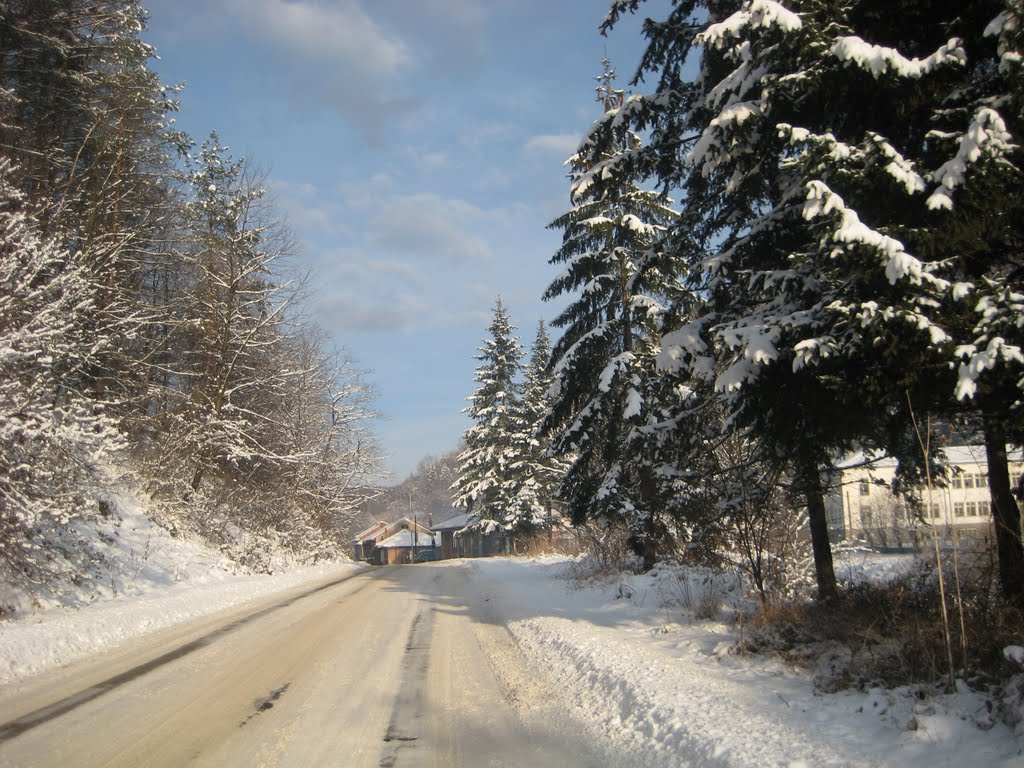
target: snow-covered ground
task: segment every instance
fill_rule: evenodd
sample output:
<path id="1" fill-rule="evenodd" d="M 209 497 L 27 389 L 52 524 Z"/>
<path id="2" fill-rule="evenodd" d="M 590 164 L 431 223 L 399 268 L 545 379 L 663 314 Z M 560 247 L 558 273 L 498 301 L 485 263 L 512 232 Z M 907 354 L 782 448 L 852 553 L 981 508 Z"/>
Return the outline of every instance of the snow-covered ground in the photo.
<path id="1" fill-rule="evenodd" d="M 525 653 L 555 678 L 557 688 L 566 692 L 577 719 L 587 725 L 596 740 L 612 739 L 637 756 L 637 766 L 947 766 L 1024 766 L 1024 731 L 1016 738 L 1008 726 L 992 721 L 984 698 L 964 687 L 956 694 L 920 701 L 910 689 L 816 694 L 809 672 L 789 668 L 773 657 L 730 654 L 738 630 L 718 621 L 690 619 L 708 589 L 725 599 L 729 584 L 680 579 L 680 575 L 667 568 L 646 576 L 617 576 L 576 590 L 562 577 L 568 564 L 559 560 L 493 559 L 466 561 L 460 566 L 474 570 L 491 603 L 501 605 L 512 633 Z"/>
<path id="2" fill-rule="evenodd" d="M 364 567 L 348 561 L 305 566 L 277 557 L 273 575 L 251 575 L 194 537 L 175 537 L 152 522 L 139 502 L 127 494 L 112 500 L 116 515 L 98 530 L 112 545 L 105 548 L 100 577 L 92 583 L 59 595 L 36 594 L 34 608 L 28 597 L 0 583 L 0 604 L 17 610 L 15 620 L 0 621 L 0 685 L 104 651 L 124 642 L 318 579 Z"/>
<path id="3" fill-rule="evenodd" d="M 703 602 L 728 602 L 729 582 L 680 578 L 679 572 L 667 567 L 643 577 L 621 575 L 574 586 L 564 577 L 573 564 L 564 558 L 495 558 L 414 567 L 466 568 L 478 586 L 479 599 L 502 618 L 525 655 L 565 695 L 567 708 L 598 743 L 611 741 L 617 753 L 636 755 L 636 766 L 930 766 L 957 765 L 1024 766 L 1024 737 L 990 718 L 983 697 L 964 688 L 957 694 L 920 701 L 910 689 L 816 694 L 809 674 L 766 656 L 740 656 L 729 652 L 739 630 L 718 619 L 695 620 Z M 131 569 L 131 583 L 114 579 L 114 588 L 93 602 L 59 606 L 0 624 L 0 684 L 58 666 L 164 627 L 333 574 L 361 567 L 347 562 L 293 569 L 271 576 L 241 576 L 199 544 L 170 538 L 129 515 L 126 536 L 150 542 L 144 563 Z"/>

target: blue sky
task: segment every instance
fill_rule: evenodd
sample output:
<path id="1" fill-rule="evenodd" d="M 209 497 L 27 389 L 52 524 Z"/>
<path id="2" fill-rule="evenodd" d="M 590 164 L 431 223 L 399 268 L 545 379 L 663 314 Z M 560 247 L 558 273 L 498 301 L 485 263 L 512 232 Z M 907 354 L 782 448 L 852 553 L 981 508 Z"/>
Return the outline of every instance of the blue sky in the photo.
<path id="1" fill-rule="evenodd" d="M 540 319 L 549 320 L 561 307 L 539 299 L 556 272 L 548 263 L 561 238 L 545 226 L 568 207 L 568 184 L 562 164 L 600 111 L 593 88 L 606 50 L 624 87 L 644 48 L 638 16 L 605 38 L 597 34 L 608 0 L 147 0 L 151 20 L 144 38 L 157 48 L 156 69 L 165 83 L 184 83 L 177 125 L 199 142 L 214 129 L 234 156 L 245 156 L 267 173 L 272 193 L 299 241 L 298 266 L 313 273 L 311 302 L 314 318 L 354 359 L 378 393 L 376 431 L 394 481 L 401 481 L 424 457 L 454 449 L 469 421 L 461 411 L 474 389 L 475 353 L 486 333 L 496 296 L 500 294 L 528 347 Z M 658 0 L 645 13 L 663 18 Z"/>

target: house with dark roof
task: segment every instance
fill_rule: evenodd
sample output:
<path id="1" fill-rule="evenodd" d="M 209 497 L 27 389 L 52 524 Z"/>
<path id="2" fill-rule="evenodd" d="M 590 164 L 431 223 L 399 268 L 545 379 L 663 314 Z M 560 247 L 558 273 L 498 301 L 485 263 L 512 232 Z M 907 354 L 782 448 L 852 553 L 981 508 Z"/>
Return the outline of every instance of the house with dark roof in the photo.
<path id="1" fill-rule="evenodd" d="M 441 536 L 440 546 L 441 559 L 468 557 L 485 557 L 509 553 L 509 540 L 506 532 L 500 525 L 488 520 L 482 520 L 475 515 L 464 513 L 455 516 L 433 526 L 432 530 Z"/>
<path id="2" fill-rule="evenodd" d="M 455 541 L 455 534 L 477 520 L 475 516 L 468 513 L 463 513 L 450 518 L 433 526 L 432 530 L 440 537 L 440 559 L 446 559 L 461 556 L 456 554 Z"/>

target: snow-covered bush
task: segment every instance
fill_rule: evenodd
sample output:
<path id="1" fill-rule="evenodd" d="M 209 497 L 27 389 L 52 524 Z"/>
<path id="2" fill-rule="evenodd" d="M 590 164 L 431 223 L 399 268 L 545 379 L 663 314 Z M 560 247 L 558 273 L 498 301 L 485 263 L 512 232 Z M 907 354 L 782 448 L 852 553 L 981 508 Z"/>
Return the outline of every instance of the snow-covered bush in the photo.
<path id="1" fill-rule="evenodd" d="M 680 609 L 698 619 L 712 619 L 717 618 L 729 594 L 743 594 L 743 579 L 739 571 L 733 568 L 720 569 L 701 566 L 688 566 L 672 561 L 660 562 L 649 575 L 654 581 L 654 587 L 662 604 L 667 610 Z"/>
<path id="2" fill-rule="evenodd" d="M 582 586 L 594 581 L 598 581 L 627 572 L 638 572 L 641 566 L 641 560 L 632 552 L 627 540 L 627 532 L 623 527 L 591 522 L 577 527 L 577 535 L 585 553 L 570 562 L 565 573 L 566 578 L 575 586 Z"/>

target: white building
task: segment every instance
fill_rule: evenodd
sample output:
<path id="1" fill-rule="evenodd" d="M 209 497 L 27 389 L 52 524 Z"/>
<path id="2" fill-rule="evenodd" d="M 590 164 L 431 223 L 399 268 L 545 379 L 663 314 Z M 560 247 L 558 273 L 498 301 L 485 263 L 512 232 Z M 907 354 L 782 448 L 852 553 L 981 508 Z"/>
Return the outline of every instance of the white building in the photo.
<path id="1" fill-rule="evenodd" d="M 952 538 L 954 531 L 963 539 L 991 539 L 992 520 L 986 457 L 984 446 L 957 446 L 943 449 L 953 476 L 934 480 L 932 489 L 920 488 L 915 489 L 916 505 L 891 492 L 897 462 L 890 458 L 874 459 L 861 453 L 848 457 L 839 463 L 826 502 L 830 531 L 834 542 L 844 539 L 864 541 L 874 546 L 902 548 L 914 546 L 931 540 L 931 525 L 944 541 Z M 1024 451 L 1009 451 L 1011 483 L 1015 484 L 1024 471 Z"/>

